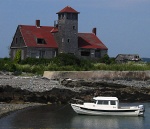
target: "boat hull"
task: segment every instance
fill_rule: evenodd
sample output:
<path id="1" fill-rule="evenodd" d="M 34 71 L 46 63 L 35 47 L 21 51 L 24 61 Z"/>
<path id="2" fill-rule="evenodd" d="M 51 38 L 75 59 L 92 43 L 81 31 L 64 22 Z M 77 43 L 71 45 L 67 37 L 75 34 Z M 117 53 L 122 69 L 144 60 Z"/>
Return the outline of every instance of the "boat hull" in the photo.
<path id="1" fill-rule="evenodd" d="M 106 115 L 121 116 L 142 116 L 144 115 L 143 112 L 142 112 L 138 109 L 121 109 L 111 110 L 99 109 L 95 109 L 87 108 L 82 105 L 75 104 L 71 104 L 72 107 L 77 114 L 92 115 Z"/>

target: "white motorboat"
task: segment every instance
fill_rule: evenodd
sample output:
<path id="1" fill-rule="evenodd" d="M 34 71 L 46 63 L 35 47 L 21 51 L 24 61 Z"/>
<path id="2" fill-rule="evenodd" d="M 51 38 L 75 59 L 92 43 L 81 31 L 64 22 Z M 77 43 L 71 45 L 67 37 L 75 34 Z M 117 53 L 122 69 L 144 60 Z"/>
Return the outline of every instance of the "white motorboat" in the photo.
<path id="1" fill-rule="evenodd" d="M 127 116 L 144 116 L 144 110 L 145 112 L 144 105 L 132 106 L 119 106 L 119 101 L 117 97 L 95 97 L 93 98 L 95 102 L 93 103 L 74 104 L 71 104 L 72 107 L 77 114 L 94 115 L 110 115 Z"/>

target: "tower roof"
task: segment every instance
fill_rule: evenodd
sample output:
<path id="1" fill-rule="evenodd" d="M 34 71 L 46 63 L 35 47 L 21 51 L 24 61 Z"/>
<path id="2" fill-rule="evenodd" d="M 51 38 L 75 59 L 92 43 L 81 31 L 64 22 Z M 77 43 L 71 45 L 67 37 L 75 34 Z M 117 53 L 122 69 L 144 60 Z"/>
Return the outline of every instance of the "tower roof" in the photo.
<path id="1" fill-rule="evenodd" d="M 76 11 L 76 10 L 69 6 L 66 6 L 65 8 L 58 12 L 57 13 L 57 14 L 62 13 L 80 13 Z"/>

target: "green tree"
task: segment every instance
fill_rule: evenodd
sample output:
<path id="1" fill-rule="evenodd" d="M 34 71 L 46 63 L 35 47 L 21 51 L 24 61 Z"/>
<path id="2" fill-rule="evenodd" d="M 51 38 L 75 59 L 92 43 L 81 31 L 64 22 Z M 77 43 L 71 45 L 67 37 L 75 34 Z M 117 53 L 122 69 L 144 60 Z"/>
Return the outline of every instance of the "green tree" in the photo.
<path id="1" fill-rule="evenodd" d="M 17 51 L 14 58 L 14 62 L 16 63 L 20 63 L 21 61 L 21 50 L 20 49 L 18 50 Z"/>
<path id="2" fill-rule="evenodd" d="M 110 64 L 110 59 L 108 54 L 105 54 L 100 60 L 101 63 Z"/>

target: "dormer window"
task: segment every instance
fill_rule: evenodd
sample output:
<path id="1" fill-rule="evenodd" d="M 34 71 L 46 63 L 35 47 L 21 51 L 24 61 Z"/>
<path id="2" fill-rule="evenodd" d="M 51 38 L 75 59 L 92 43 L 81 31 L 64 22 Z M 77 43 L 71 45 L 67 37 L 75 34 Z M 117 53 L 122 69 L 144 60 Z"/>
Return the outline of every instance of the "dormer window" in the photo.
<path id="1" fill-rule="evenodd" d="M 45 40 L 41 38 L 37 38 L 37 44 L 46 44 Z"/>

